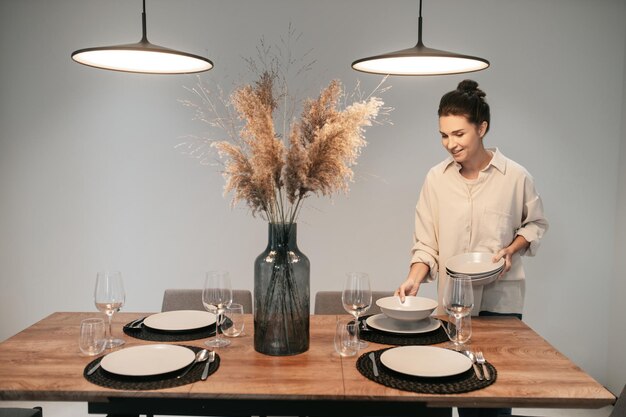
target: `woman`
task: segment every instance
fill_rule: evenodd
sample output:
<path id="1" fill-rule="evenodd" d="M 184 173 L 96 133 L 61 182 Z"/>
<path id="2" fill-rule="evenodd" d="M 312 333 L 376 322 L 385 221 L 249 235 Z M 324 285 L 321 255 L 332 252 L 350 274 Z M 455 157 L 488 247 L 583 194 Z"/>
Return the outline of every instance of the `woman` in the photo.
<path id="1" fill-rule="evenodd" d="M 438 111 L 440 132 L 443 146 L 451 156 L 430 170 L 423 185 L 416 208 L 414 241 L 409 275 L 395 292 L 403 299 L 407 295 L 416 295 L 421 283 L 438 279 L 439 306 L 448 276 L 445 271 L 446 259 L 456 255 L 469 252 L 486 252 L 494 254 L 493 261 L 505 260 L 505 267 L 496 281 L 483 287 L 475 287 L 475 313 L 482 315 L 507 314 L 521 318 L 525 289 L 521 255 L 534 255 L 548 226 L 544 216 L 542 202 L 535 188 L 533 179 L 523 167 L 506 157 L 496 148 L 485 148 L 483 140 L 490 127 L 490 110 L 483 92 L 475 81 L 463 80 L 456 90 L 446 93 L 441 99 Z M 488 416 L 505 410 L 475 410 L 458 410 L 461 416 L 479 415 Z"/>

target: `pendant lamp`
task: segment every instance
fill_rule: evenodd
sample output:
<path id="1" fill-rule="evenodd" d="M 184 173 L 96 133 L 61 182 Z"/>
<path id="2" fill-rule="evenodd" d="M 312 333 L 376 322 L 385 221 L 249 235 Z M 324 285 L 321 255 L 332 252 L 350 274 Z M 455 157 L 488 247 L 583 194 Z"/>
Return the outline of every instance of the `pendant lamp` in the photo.
<path id="1" fill-rule="evenodd" d="M 89 48 L 77 50 L 71 54 L 72 59 L 77 62 L 92 67 L 117 71 L 136 73 L 161 74 L 183 74 L 203 72 L 213 68 L 213 64 L 209 59 L 199 56 L 152 44 L 147 40 L 146 25 L 145 0 L 143 0 L 142 23 L 142 38 L 138 43 L 110 46 Z"/>
<path id="2" fill-rule="evenodd" d="M 429 48 L 424 45 L 422 39 L 422 0 L 419 1 L 418 40 L 417 45 L 411 48 L 383 54 L 357 60 L 352 63 L 352 68 L 358 71 L 369 73 L 391 75 L 404 75 L 411 76 L 455 74 L 478 71 L 488 68 L 490 64 L 486 59 L 439 50 Z"/>

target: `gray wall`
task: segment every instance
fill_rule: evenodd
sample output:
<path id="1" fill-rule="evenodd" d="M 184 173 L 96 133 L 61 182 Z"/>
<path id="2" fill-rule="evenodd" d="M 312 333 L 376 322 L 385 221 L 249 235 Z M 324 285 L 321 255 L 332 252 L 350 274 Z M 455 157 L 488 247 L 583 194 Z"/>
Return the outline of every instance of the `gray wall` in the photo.
<path id="1" fill-rule="evenodd" d="M 173 149 L 184 137 L 204 130 L 176 100 L 189 97 L 183 87 L 194 85 L 195 76 L 157 76 L 124 74 L 92 69 L 73 63 L 68 56 L 76 48 L 132 42 L 140 36 L 140 1 L 1 0 L 0 13 L 0 339 L 4 339 L 53 311 L 94 310 L 92 292 L 96 271 L 110 267 L 122 270 L 128 291 L 125 311 L 158 311 L 165 287 L 200 287 L 205 269 L 222 268 L 231 271 L 235 287 L 252 288 L 252 262 L 266 244 L 266 223 L 250 217 L 245 208 L 229 209 L 218 166 L 205 166 Z M 424 3 L 425 41 L 428 46 L 483 56 L 491 60 L 492 68 L 472 75 L 487 92 L 493 111 L 492 129 L 485 140 L 530 170 L 543 197 L 551 227 L 537 257 L 526 259 L 528 278 L 525 320 L 551 343 L 603 383 L 616 388 L 626 382 L 625 370 L 616 368 L 626 347 L 624 320 L 605 317 L 621 315 L 621 300 L 626 294 L 624 279 L 624 192 L 618 200 L 618 179 L 623 191 L 626 181 L 624 102 L 625 5 L 622 0 L 477 1 L 445 0 Z M 312 293 L 322 289 L 340 289 L 344 273 L 352 269 L 370 272 L 376 289 L 394 289 L 406 275 L 414 206 L 426 171 L 446 156 L 438 138 L 436 107 L 441 94 L 453 88 L 464 76 L 422 78 L 393 78 L 383 100 L 394 108 L 392 125 L 372 127 L 367 133 L 368 145 L 359 161 L 350 193 L 331 200 L 310 198 L 299 222 L 299 246 L 312 259 Z M 181 1 L 148 1 L 148 35 L 152 42 L 210 56 L 217 67 L 201 77 L 228 90 L 245 75 L 242 57 L 252 56 L 262 34 L 271 45 L 286 33 L 289 22 L 303 35 L 294 53 L 310 50 L 317 63 L 301 89 L 310 96 L 336 77 L 351 89 L 359 79 L 365 91 L 374 88 L 380 77 L 353 72 L 348 65 L 356 58 L 411 46 L 416 40 L 416 1 L 332 0 L 304 1 L 283 0 Z M 428 285 L 423 293 L 434 294 L 434 285 Z"/>
<path id="2" fill-rule="evenodd" d="M 626 216 L 623 215 L 626 211 L 626 81 L 623 85 L 621 138 L 620 153 L 617 211 L 615 226 L 616 234 L 615 238 L 614 267 L 610 284 L 611 291 L 610 304 L 610 327 L 608 341 L 608 364 L 607 385 L 616 394 L 620 392 L 626 383 L 626 362 L 623 358 L 626 347 L 626 325 L 624 321 L 625 314 L 624 307 L 624 297 L 626 293 L 626 247 Z M 626 80 L 626 62 L 624 67 L 624 76 L 622 80 Z M 624 10 L 624 21 L 626 21 L 626 10 Z"/>

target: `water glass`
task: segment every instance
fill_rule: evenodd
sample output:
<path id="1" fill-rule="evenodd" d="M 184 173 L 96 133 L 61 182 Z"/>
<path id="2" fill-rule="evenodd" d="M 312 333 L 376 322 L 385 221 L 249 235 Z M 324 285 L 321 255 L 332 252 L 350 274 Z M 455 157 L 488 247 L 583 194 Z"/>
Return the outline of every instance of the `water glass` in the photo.
<path id="1" fill-rule="evenodd" d="M 205 309 L 216 314 L 216 334 L 215 338 L 206 341 L 204 345 L 215 348 L 224 347 L 229 345 L 230 341 L 222 338 L 220 335 L 220 326 L 225 309 L 232 303 L 232 289 L 228 271 L 208 271 L 206 275 L 202 298 Z"/>
<path id="2" fill-rule="evenodd" d="M 372 303 L 372 293 L 370 285 L 369 275 L 367 273 L 355 272 L 350 272 L 347 275 L 343 292 L 342 293 L 342 302 L 344 309 L 355 317 L 355 321 L 358 322 L 358 318 L 368 310 Z M 359 345 L 360 348 L 364 348 L 368 346 L 367 342 L 360 340 Z M 357 327 L 357 339 L 358 337 L 358 325 Z"/>
<path id="3" fill-rule="evenodd" d="M 347 357 L 356 355 L 359 349 L 358 326 L 358 322 L 351 319 L 339 319 L 336 324 L 336 329 L 334 341 L 335 350 L 342 356 Z"/>
<path id="4" fill-rule="evenodd" d="M 452 315 L 450 315 L 448 325 L 448 333 L 450 340 L 454 346 L 454 349 L 459 349 L 465 345 L 469 344 L 472 334 L 471 315 L 456 318 Z"/>
<path id="5" fill-rule="evenodd" d="M 228 337 L 235 337 L 239 336 L 243 332 L 244 326 L 243 305 L 236 303 L 231 303 L 229 307 L 224 310 L 224 319 L 222 323 L 221 329 L 223 334 Z"/>
<path id="6" fill-rule="evenodd" d="M 112 335 L 112 318 L 115 312 L 119 311 L 125 302 L 125 292 L 121 274 L 119 271 L 105 271 L 97 273 L 96 284 L 94 292 L 94 301 L 97 309 L 107 315 L 108 321 L 106 347 L 112 348 L 125 344 L 124 340 L 120 338 L 114 338 Z"/>
<path id="7" fill-rule="evenodd" d="M 96 356 L 103 352 L 107 341 L 105 337 L 105 321 L 101 318 L 89 318 L 81 321 L 79 339 L 79 347 L 82 353 L 88 356 Z"/>

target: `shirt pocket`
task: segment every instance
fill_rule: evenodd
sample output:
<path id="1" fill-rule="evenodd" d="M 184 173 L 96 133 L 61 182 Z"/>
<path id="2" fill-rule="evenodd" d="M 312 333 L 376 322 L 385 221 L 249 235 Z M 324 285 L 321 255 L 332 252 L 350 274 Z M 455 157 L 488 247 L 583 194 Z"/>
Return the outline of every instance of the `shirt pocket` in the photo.
<path id="1" fill-rule="evenodd" d="M 482 216 L 480 229 L 478 232 L 480 239 L 481 246 L 485 246 L 489 251 L 493 253 L 507 246 L 512 242 L 514 233 L 513 218 L 511 214 L 501 211 L 489 208 L 485 208 Z"/>

